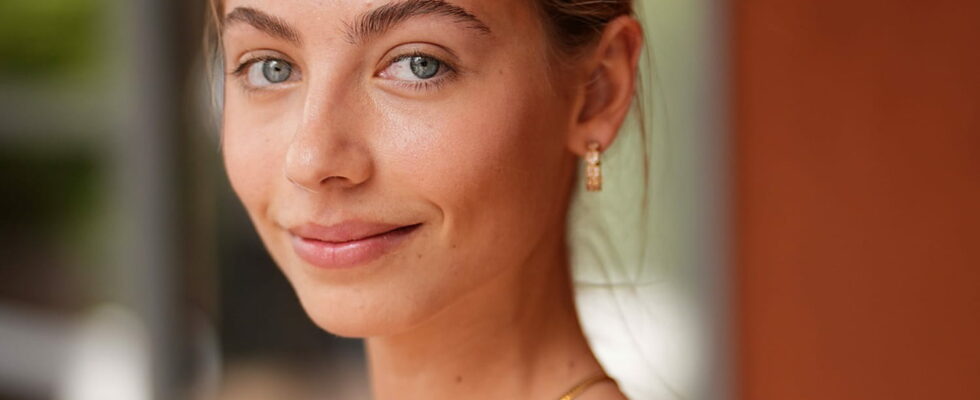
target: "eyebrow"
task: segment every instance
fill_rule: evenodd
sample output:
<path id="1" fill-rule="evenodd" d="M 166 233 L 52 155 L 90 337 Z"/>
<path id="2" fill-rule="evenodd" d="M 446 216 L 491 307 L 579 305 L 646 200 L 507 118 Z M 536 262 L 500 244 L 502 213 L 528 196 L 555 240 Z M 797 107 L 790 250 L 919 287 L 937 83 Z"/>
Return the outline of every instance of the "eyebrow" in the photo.
<path id="1" fill-rule="evenodd" d="M 454 5 L 443 0 L 406 0 L 392 3 L 381 6 L 356 18 L 353 23 L 348 23 L 346 33 L 348 42 L 357 43 L 369 37 L 383 34 L 397 25 L 410 18 L 425 15 L 437 15 L 452 18 L 455 22 L 464 24 L 469 28 L 476 30 L 482 34 L 487 35 L 492 33 L 491 29 L 477 17 L 460 6 Z"/>
<path id="2" fill-rule="evenodd" d="M 301 43 L 301 38 L 297 31 L 291 27 L 279 17 L 272 16 L 256 9 L 248 7 L 238 7 L 223 17 L 222 27 L 224 28 L 237 22 L 245 23 L 255 28 L 272 36 L 283 39 L 298 45 Z"/>
<path id="3" fill-rule="evenodd" d="M 460 6 L 454 5 L 443 0 L 404 0 L 383 5 L 355 18 L 353 23 L 346 23 L 346 40 L 353 44 L 370 37 L 383 34 L 409 18 L 427 15 L 436 15 L 452 18 L 455 22 L 460 23 L 485 35 L 492 34 L 491 29 L 477 17 Z M 235 23 L 245 23 L 272 36 L 283 39 L 298 45 L 302 43 L 300 34 L 281 18 L 267 14 L 251 7 L 237 7 L 222 18 L 222 30 Z"/>

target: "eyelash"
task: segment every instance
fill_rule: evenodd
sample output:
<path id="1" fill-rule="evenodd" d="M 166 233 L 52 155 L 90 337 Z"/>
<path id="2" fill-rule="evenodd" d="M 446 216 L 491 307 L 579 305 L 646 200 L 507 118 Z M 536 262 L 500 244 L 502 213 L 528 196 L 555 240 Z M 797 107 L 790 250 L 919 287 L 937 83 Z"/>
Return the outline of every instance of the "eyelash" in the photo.
<path id="1" fill-rule="evenodd" d="M 457 77 L 458 71 L 456 67 L 440 58 L 421 51 L 416 50 L 396 56 L 386 63 L 385 69 L 389 68 L 396 63 L 412 57 L 424 57 L 431 58 L 439 62 L 442 68 L 446 68 L 446 72 L 441 72 L 438 78 L 408 82 L 404 81 L 395 81 L 400 85 L 414 90 L 421 91 L 439 88 L 453 79 Z"/>
<path id="2" fill-rule="evenodd" d="M 255 87 L 249 84 L 246 77 L 243 77 L 251 66 L 256 63 L 272 60 L 279 60 L 288 63 L 291 67 L 295 64 L 282 57 L 266 55 L 250 58 L 240 63 L 230 74 L 235 77 L 239 84 L 238 86 L 242 89 L 244 93 L 251 95 L 263 90 L 269 90 L 264 88 Z"/>
<path id="3" fill-rule="evenodd" d="M 292 63 L 281 58 L 272 56 L 258 56 L 247 60 L 238 65 L 235 70 L 230 73 L 235 76 L 240 76 L 253 64 L 257 62 L 262 62 L 272 60 L 280 60 L 285 61 L 291 65 Z"/>
<path id="4" fill-rule="evenodd" d="M 389 68 L 394 64 L 411 57 L 427 57 L 438 61 L 442 68 L 448 69 L 438 78 L 408 82 L 404 81 L 395 81 L 400 85 L 407 88 L 418 91 L 437 89 L 457 76 L 458 72 L 456 68 L 451 64 L 438 57 L 416 50 L 396 56 L 386 63 L 385 69 Z M 280 60 L 286 62 L 295 67 L 293 63 L 280 57 L 270 56 L 258 56 L 247 60 L 239 64 L 230 74 L 240 79 L 252 64 L 272 60 Z"/>

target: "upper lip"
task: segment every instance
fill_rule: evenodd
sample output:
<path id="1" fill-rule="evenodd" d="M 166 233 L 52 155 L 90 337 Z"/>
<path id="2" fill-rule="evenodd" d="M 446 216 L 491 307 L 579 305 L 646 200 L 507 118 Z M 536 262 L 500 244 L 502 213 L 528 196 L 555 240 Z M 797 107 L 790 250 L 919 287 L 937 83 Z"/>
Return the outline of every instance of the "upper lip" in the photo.
<path id="1" fill-rule="evenodd" d="M 402 225 L 355 220 L 348 220 L 330 226 L 326 226 L 310 223 L 299 225 L 289 229 L 290 233 L 300 238 L 316 240 L 331 243 L 342 243 L 360 240 L 379 235 L 401 228 L 414 225 Z"/>

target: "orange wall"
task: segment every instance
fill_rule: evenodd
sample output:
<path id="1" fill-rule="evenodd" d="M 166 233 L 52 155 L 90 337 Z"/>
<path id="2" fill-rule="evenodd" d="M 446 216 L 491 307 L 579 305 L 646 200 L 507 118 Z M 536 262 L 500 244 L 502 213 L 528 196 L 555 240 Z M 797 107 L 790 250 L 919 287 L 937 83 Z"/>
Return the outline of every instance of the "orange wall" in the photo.
<path id="1" fill-rule="evenodd" d="M 730 2 L 733 18 L 735 157 L 736 333 L 738 398 L 747 400 L 858 399 L 980 399 L 980 1 L 743 0 Z"/>

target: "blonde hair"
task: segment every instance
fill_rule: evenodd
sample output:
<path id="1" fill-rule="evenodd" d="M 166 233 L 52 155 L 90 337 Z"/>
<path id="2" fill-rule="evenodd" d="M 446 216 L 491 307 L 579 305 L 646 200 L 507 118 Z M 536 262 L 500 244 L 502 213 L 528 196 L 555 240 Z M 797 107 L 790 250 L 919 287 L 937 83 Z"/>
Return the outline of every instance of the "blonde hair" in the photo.
<path id="1" fill-rule="evenodd" d="M 557 50 L 566 54 L 574 54 L 596 41 L 608 23 L 620 15 L 633 15 L 633 0 L 538 0 L 533 3 L 542 17 L 551 40 Z M 205 49 L 208 59 L 212 62 L 216 59 L 220 44 L 221 21 L 223 12 L 223 2 L 219 0 L 208 0 L 205 36 Z"/>
<path id="2" fill-rule="evenodd" d="M 545 24 L 552 41 L 557 49 L 567 54 L 573 54 L 595 42 L 600 37 L 607 23 L 620 16 L 633 14 L 633 0 L 539 0 L 534 3 L 544 18 Z"/>

